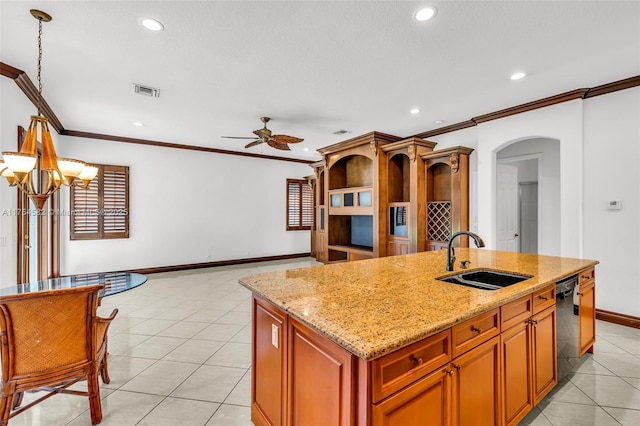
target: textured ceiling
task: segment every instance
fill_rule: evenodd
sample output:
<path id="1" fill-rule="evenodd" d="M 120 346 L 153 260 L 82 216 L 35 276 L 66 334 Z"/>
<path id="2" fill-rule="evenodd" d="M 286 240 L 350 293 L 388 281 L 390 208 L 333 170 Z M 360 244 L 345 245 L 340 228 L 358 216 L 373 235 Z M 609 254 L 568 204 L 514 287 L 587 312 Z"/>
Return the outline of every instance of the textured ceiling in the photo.
<path id="1" fill-rule="evenodd" d="M 317 159 L 316 149 L 374 130 L 405 137 L 486 113 L 578 88 L 591 87 L 640 74 L 640 3 L 636 1 L 258 1 L 0 1 L 0 61 L 23 70 L 36 82 L 37 24 L 28 11 L 36 7 L 53 15 L 53 21 L 43 26 L 43 94 L 66 129 L 242 151 L 245 141 L 220 138 L 224 135 L 251 136 L 251 131 L 261 127 L 259 116 L 273 117 L 269 125 L 275 134 L 288 134 L 306 139 L 288 154 L 260 144 L 249 152 Z M 413 13 L 424 4 L 436 5 L 439 13 L 433 20 L 421 23 L 413 20 Z M 136 95 L 131 88 L 135 82 L 161 89 L 159 99 Z M 139 25 L 138 19 L 151 16 L 164 24 L 166 30 L 153 34 Z M 529 75 L 521 81 L 510 81 L 509 75 L 521 69 Z M 341 136 L 332 134 L 341 128 L 353 133 Z M 132 126 L 134 120 L 146 123 L 142 128 Z M 419 115 L 408 114 L 413 107 L 421 109 Z"/>

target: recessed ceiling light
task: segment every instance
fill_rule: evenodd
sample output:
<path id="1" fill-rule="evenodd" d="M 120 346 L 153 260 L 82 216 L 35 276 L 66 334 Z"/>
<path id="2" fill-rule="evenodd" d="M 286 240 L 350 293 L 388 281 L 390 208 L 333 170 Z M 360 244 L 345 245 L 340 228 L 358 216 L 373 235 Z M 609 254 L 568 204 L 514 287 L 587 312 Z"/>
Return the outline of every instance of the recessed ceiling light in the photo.
<path id="1" fill-rule="evenodd" d="M 307 147 L 303 148 L 303 151 L 309 151 L 309 149 L 310 148 Z"/>
<path id="2" fill-rule="evenodd" d="M 517 72 L 513 74 L 512 74 L 510 78 L 512 80 L 518 80 L 523 78 L 527 75 L 523 72 Z"/>
<path id="3" fill-rule="evenodd" d="M 161 31 L 164 29 L 164 25 L 160 22 L 154 19 L 150 18 L 141 18 L 139 21 L 140 24 L 147 29 L 153 31 Z"/>
<path id="4" fill-rule="evenodd" d="M 417 114 L 421 111 L 417 108 L 414 108 L 409 111 L 412 114 Z"/>
<path id="5" fill-rule="evenodd" d="M 421 22 L 426 21 L 432 18 L 436 15 L 437 11 L 438 10 L 434 7 L 429 6 L 421 9 L 416 12 L 414 16 L 416 20 Z"/>
<path id="6" fill-rule="evenodd" d="M 142 127 L 146 125 L 142 122 L 135 122 L 131 123 L 135 126 L 140 127 Z"/>

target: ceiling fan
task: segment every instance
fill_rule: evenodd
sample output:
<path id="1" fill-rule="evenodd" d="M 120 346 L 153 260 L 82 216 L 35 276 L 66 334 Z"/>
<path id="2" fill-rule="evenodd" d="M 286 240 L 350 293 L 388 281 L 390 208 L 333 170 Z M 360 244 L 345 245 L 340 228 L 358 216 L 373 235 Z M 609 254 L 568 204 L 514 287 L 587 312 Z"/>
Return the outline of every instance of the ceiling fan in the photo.
<path id="1" fill-rule="evenodd" d="M 265 124 L 262 129 L 254 130 L 253 132 L 258 138 L 246 137 L 242 137 L 222 136 L 223 138 L 242 139 L 255 139 L 244 147 L 249 148 L 263 143 L 266 143 L 273 148 L 281 150 L 290 150 L 288 144 L 302 142 L 303 139 L 287 135 L 272 135 L 272 131 L 266 127 L 270 119 L 269 117 L 260 117 L 261 121 Z"/>

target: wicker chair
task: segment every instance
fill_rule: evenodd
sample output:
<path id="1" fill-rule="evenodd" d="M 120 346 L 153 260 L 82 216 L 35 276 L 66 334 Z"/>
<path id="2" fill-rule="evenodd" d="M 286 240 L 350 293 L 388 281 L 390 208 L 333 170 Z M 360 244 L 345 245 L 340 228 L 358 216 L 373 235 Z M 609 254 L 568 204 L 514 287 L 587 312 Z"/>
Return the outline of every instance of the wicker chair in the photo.
<path id="1" fill-rule="evenodd" d="M 109 383 L 107 367 L 107 330 L 110 322 L 117 315 L 117 308 L 108 319 L 97 317 L 98 295 L 104 285 L 92 285 L 82 287 L 4 296 L 0 298 L 0 326 L 2 369 L 2 378 L 0 400 L 0 426 L 6 426 L 11 418 L 58 393 L 66 393 L 88 397 L 92 424 L 101 423 L 102 415 L 98 374 L 104 382 Z M 24 391 L 47 391 L 46 395 L 20 408 Z M 81 380 L 87 380 L 87 392 L 66 389 Z"/>

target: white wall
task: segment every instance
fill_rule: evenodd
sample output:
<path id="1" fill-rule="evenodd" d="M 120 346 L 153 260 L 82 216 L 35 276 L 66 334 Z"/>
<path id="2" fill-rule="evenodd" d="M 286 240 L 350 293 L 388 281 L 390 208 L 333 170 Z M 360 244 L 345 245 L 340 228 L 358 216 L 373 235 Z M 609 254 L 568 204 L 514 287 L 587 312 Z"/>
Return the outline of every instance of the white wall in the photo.
<path id="1" fill-rule="evenodd" d="M 584 245 L 584 255 L 589 258 L 598 259 L 596 303 L 598 308 L 640 317 L 640 89 L 638 87 L 586 100 L 584 110 L 584 226 L 585 230 Z M 609 200 L 622 200 L 622 209 L 618 211 L 607 210 Z"/>
<path id="2" fill-rule="evenodd" d="M 0 151 L 17 151 L 17 126 L 21 125 L 27 129 L 30 120 L 30 116 L 37 113 L 36 109 L 28 100 L 13 80 L 0 76 Z M 0 186 L 0 287 L 15 284 L 17 267 L 16 262 L 17 243 L 16 226 L 17 221 L 15 211 L 17 198 L 16 189 L 8 186 L 5 179 L 1 177 Z"/>
<path id="3" fill-rule="evenodd" d="M 61 218 L 61 273 L 65 275 L 79 273 L 133 269 L 310 252 L 310 231 L 285 231 L 286 178 L 303 178 L 312 173 L 312 169 L 304 164 L 262 159 L 59 136 L 53 133 L 58 155 L 78 158 L 90 162 L 130 166 L 130 238 L 113 240 L 69 241 L 69 222 L 67 217 Z M 30 116 L 37 112 L 12 79 L 0 77 L 0 151 L 17 149 L 17 125 L 28 126 Z M 16 281 L 16 216 L 11 214 L 16 204 L 16 189 L 0 182 L 0 288 L 14 285 Z M 69 209 L 69 191 L 64 187 L 61 191 L 61 209 Z"/>
<path id="4" fill-rule="evenodd" d="M 200 152 L 60 136 L 57 139 L 58 155 L 75 157 L 90 162 L 130 166 L 130 235 L 129 239 L 77 241 L 69 241 L 69 219 L 61 219 L 61 270 L 63 274 L 132 269 L 310 252 L 310 231 L 285 231 L 286 178 L 301 178 L 313 172 L 306 164 Z M 69 208 L 69 191 L 62 189 L 61 208 Z"/>
<path id="5" fill-rule="evenodd" d="M 503 147 L 522 140 L 534 138 L 556 139 L 560 141 L 560 245 L 558 253 L 545 253 L 571 257 L 580 257 L 598 260 L 596 303 L 597 308 L 640 317 L 640 198 L 640 97 L 640 88 L 637 87 L 585 100 L 576 100 L 484 123 L 475 127 L 431 138 L 438 143 L 436 149 L 459 145 L 474 147 L 470 185 L 472 209 L 471 228 L 482 236 L 489 247 L 495 247 L 495 181 L 496 153 Z M 622 200 L 623 209 L 617 213 L 606 210 L 607 201 L 616 199 Z M 547 223 L 541 220 L 541 226 L 548 227 Z"/>

